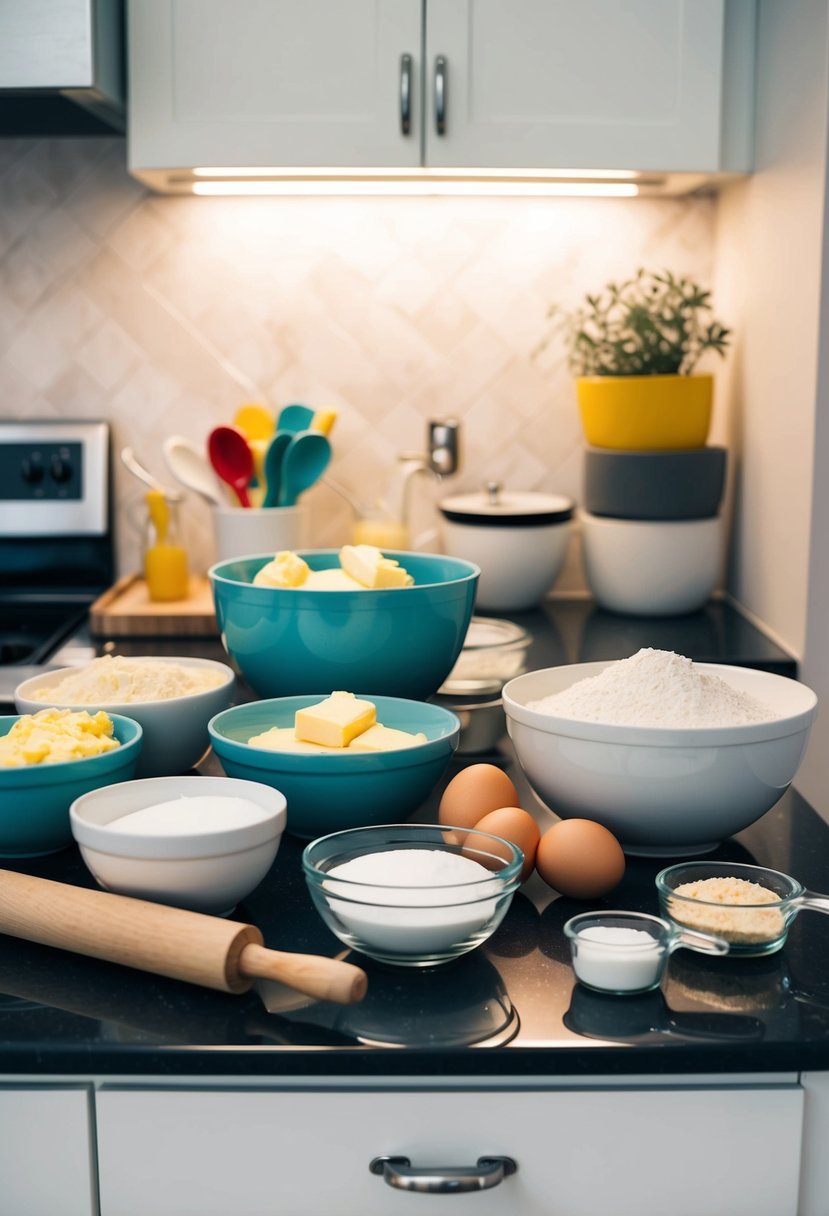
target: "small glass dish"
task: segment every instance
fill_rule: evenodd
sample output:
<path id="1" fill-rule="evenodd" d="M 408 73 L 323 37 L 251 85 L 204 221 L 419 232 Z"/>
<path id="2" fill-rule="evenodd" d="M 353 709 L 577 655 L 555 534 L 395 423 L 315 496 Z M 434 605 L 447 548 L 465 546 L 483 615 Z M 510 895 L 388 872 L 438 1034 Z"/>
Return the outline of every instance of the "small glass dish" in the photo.
<path id="1" fill-rule="evenodd" d="M 346 946 L 381 962 L 420 967 L 446 962 L 476 948 L 490 937 L 501 922 L 521 881 L 523 851 L 500 837 L 473 830 L 414 824 L 394 824 L 345 830 L 319 838 L 305 847 L 301 863 L 313 903 L 328 927 Z M 425 867 L 433 864 L 421 858 L 390 857 L 403 851 L 447 854 L 446 872 L 455 865 L 447 859 L 460 857 L 477 863 L 487 872 L 469 879 L 443 875 L 444 882 L 426 881 Z M 338 867 L 378 854 L 388 854 L 388 880 L 339 874 Z M 371 870 L 382 869 L 382 864 L 371 862 Z M 408 877 L 409 861 L 416 872 Z"/>
<path id="2" fill-rule="evenodd" d="M 660 871 L 655 878 L 662 914 L 675 925 L 718 934 L 728 942 L 730 955 L 760 956 L 774 953 L 784 945 L 790 924 L 802 908 L 829 913 L 829 897 L 807 890 L 792 877 L 765 867 L 728 862 L 702 861 L 677 864 Z M 708 890 L 697 896 L 689 890 L 679 893 L 679 888 L 699 884 L 716 879 L 721 889 L 707 898 Z M 745 882 L 764 890 L 754 890 L 741 887 Z M 723 885 L 730 880 L 741 886 L 729 888 Z M 735 898 L 742 890 L 743 894 L 737 903 Z"/>
<path id="3" fill-rule="evenodd" d="M 498 693 L 505 682 L 524 671 L 526 656 L 531 640 L 526 630 L 511 621 L 472 616 L 459 657 L 438 692 L 441 696 L 470 697 Z"/>
<path id="4" fill-rule="evenodd" d="M 569 942 L 573 968 L 580 983 L 595 991 L 616 995 L 633 995 L 659 988 L 669 955 L 679 947 L 688 947 L 709 954 L 724 955 L 729 952 L 728 942 L 721 938 L 676 926 L 659 917 L 631 911 L 614 910 L 582 913 L 565 922 L 564 932 Z"/>

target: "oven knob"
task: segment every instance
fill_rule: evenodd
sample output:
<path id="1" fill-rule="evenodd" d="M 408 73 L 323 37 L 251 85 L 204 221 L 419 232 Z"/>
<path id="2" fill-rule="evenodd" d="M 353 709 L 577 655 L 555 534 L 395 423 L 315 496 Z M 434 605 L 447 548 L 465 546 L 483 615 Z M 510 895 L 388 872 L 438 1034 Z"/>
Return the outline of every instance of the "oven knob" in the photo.
<path id="1" fill-rule="evenodd" d="M 72 477 L 72 467 L 69 461 L 58 456 L 54 455 L 51 460 L 51 476 L 54 481 L 59 484 L 67 482 Z"/>
<path id="2" fill-rule="evenodd" d="M 25 483 L 32 485 L 37 485 L 43 480 L 44 474 L 44 468 L 38 457 L 31 458 L 27 457 L 21 461 L 21 475 Z"/>

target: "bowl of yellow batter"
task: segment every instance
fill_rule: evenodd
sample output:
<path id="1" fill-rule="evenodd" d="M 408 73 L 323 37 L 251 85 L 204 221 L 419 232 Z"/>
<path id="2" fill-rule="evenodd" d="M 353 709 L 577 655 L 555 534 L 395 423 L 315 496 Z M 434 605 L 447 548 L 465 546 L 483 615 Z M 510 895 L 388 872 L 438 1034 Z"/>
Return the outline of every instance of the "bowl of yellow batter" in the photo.
<path id="1" fill-rule="evenodd" d="M 73 843 L 68 808 L 77 797 L 91 790 L 134 778 L 144 735 L 138 722 L 118 714 L 45 708 L 34 714 L 0 716 L 0 858 L 31 857 L 56 852 Z"/>

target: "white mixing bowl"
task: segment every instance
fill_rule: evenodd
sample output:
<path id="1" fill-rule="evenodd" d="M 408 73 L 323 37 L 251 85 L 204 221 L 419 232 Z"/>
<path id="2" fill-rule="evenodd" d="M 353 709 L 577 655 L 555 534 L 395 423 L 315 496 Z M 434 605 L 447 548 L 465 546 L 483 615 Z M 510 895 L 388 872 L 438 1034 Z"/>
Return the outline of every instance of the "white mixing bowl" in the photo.
<path id="1" fill-rule="evenodd" d="M 540 803 L 562 818 L 582 817 L 598 822 L 614 833 L 627 853 L 658 856 L 679 856 L 710 851 L 723 839 L 749 826 L 777 802 L 797 774 L 817 710 L 817 696 L 799 681 L 763 671 L 715 664 L 694 664 L 700 673 L 717 676 L 733 687 L 775 708 L 778 716 L 767 722 L 716 728 L 622 726 L 575 720 L 528 708 L 528 703 L 546 698 L 606 669 L 607 661 L 548 668 L 521 675 L 506 684 L 502 693 L 508 729 L 520 765 Z"/>

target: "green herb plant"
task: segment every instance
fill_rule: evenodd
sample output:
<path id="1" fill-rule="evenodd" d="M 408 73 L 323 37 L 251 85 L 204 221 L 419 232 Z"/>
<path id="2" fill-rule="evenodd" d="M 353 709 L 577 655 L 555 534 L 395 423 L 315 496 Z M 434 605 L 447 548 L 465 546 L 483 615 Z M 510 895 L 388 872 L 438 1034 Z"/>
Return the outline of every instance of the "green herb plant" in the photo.
<path id="1" fill-rule="evenodd" d="M 689 374 L 705 351 L 713 350 L 723 357 L 732 333 L 711 316 L 710 294 L 689 279 L 666 272 L 660 274 L 639 269 L 633 278 L 619 284 L 609 283 L 599 295 L 586 295 L 584 304 L 569 313 L 554 305 L 547 314 L 558 322 L 553 331 L 561 329 L 569 348 L 569 367 L 576 376 L 625 376 Z M 552 339 L 552 335 L 540 344 L 538 350 L 544 349 Z"/>

